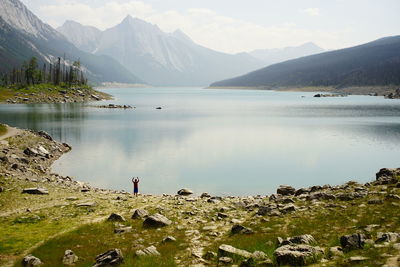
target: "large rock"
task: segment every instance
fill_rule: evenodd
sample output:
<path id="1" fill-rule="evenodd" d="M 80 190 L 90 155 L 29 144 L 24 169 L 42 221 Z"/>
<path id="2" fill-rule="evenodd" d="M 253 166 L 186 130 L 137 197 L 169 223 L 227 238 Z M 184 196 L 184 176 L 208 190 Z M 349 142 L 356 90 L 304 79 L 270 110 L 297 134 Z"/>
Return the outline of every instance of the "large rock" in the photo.
<path id="1" fill-rule="evenodd" d="M 39 154 L 39 152 L 34 148 L 27 148 L 23 151 L 24 153 L 25 154 L 29 156 L 35 156 Z"/>
<path id="2" fill-rule="evenodd" d="M 120 222 L 124 222 L 127 220 L 121 215 L 116 213 L 112 213 L 108 218 L 107 220 L 109 221 Z"/>
<path id="3" fill-rule="evenodd" d="M 309 234 L 304 234 L 306 235 L 302 235 L 290 237 L 286 238 L 285 240 L 278 238 L 278 246 L 289 245 L 303 244 L 310 245 L 316 244 L 316 241 L 313 236 Z"/>
<path id="4" fill-rule="evenodd" d="M 252 234 L 255 232 L 252 229 L 244 227 L 244 226 L 237 224 L 236 224 L 232 226 L 231 231 L 232 234 Z"/>
<path id="5" fill-rule="evenodd" d="M 112 265 L 117 265 L 122 263 L 123 261 L 123 257 L 122 253 L 120 249 L 111 249 L 104 253 L 99 255 L 95 258 L 96 262 L 93 266 L 94 267 L 104 267 Z"/>
<path id="6" fill-rule="evenodd" d="M 356 233 L 354 234 L 341 236 L 340 239 L 340 241 L 342 248 L 349 250 L 356 249 L 362 249 L 365 243 L 365 240 L 366 238 L 364 234 Z"/>
<path id="7" fill-rule="evenodd" d="M 62 261 L 64 265 L 72 265 L 76 262 L 78 261 L 78 256 L 76 256 L 74 252 L 71 250 L 66 250 L 64 254 L 63 261 Z"/>
<path id="8" fill-rule="evenodd" d="M 398 242 L 396 241 L 400 240 L 400 233 L 389 232 L 383 233 L 379 232 L 377 236 L 378 237 L 375 243 L 386 242 Z"/>
<path id="9" fill-rule="evenodd" d="M 319 247 L 315 247 L 308 245 L 303 244 L 299 245 L 288 245 L 282 246 L 276 249 L 274 253 L 275 258 L 278 265 L 302 266 L 318 262 L 323 255 L 323 250 Z"/>
<path id="10" fill-rule="evenodd" d="M 37 134 L 40 136 L 45 138 L 51 141 L 53 141 L 53 139 L 47 132 L 43 131 L 39 131 Z"/>
<path id="11" fill-rule="evenodd" d="M 381 184 L 395 184 L 399 181 L 397 177 L 400 176 L 400 168 L 392 169 L 386 168 L 382 168 L 384 169 L 380 169 L 378 173 L 376 173 L 376 183 Z"/>
<path id="12" fill-rule="evenodd" d="M 237 258 L 237 257 L 246 259 L 252 257 L 252 253 L 249 252 L 245 250 L 238 249 L 232 246 L 224 244 L 223 244 L 219 246 L 218 253 L 218 257 L 233 257 Z"/>
<path id="13" fill-rule="evenodd" d="M 35 194 L 42 195 L 49 194 L 48 190 L 44 188 L 40 188 L 36 187 L 38 188 L 27 188 L 23 189 L 22 193 L 31 194 Z"/>
<path id="14" fill-rule="evenodd" d="M 24 257 L 22 261 L 22 265 L 28 267 L 38 266 L 42 265 L 42 263 L 40 259 L 36 257 L 31 255 L 28 255 Z"/>
<path id="15" fill-rule="evenodd" d="M 266 215 L 270 215 L 271 212 L 275 210 L 277 210 L 277 205 L 273 204 L 269 204 L 271 205 L 264 206 L 260 206 L 258 210 L 257 215 L 261 215 L 262 216 Z"/>
<path id="16" fill-rule="evenodd" d="M 162 215 L 158 213 L 156 213 L 146 218 L 143 223 L 143 226 L 147 227 L 151 227 L 156 228 L 167 226 L 171 224 L 172 223 L 169 219 Z"/>
<path id="17" fill-rule="evenodd" d="M 37 150 L 38 151 L 40 155 L 45 156 L 49 155 L 49 154 L 48 150 L 43 147 L 44 146 L 39 146 Z"/>
<path id="18" fill-rule="evenodd" d="M 133 214 L 131 218 L 134 219 L 141 219 L 146 217 L 150 214 L 146 211 L 148 210 L 140 209 L 136 209 Z"/>
<path id="19" fill-rule="evenodd" d="M 146 248 L 145 249 L 136 251 L 136 256 L 160 256 L 161 254 L 157 251 L 156 247 L 152 246 Z"/>
<path id="20" fill-rule="evenodd" d="M 185 196 L 193 194 L 193 192 L 189 189 L 187 189 L 185 188 L 180 190 L 176 193 L 179 195 Z"/>
<path id="21" fill-rule="evenodd" d="M 277 194 L 284 195 L 294 195 L 296 191 L 292 186 L 286 185 L 280 185 L 277 190 Z"/>

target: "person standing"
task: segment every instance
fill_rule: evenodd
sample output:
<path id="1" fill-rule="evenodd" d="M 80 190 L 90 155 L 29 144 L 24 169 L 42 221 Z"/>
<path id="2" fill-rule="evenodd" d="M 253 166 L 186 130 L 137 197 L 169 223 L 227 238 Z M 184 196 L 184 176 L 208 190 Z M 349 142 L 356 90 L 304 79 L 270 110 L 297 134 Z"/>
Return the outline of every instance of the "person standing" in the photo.
<path id="1" fill-rule="evenodd" d="M 138 194 L 138 184 L 140 180 L 139 181 L 139 177 L 134 178 L 133 176 L 132 181 L 134 185 L 134 191 L 133 189 L 134 196 L 136 196 L 137 198 Z"/>

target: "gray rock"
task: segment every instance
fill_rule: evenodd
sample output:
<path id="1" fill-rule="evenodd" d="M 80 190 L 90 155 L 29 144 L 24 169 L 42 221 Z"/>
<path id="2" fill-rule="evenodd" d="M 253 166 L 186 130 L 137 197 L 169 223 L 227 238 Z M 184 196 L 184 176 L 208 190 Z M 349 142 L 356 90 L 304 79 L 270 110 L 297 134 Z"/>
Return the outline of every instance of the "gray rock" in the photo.
<path id="1" fill-rule="evenodd" d="M 27 148 L 23 151 L 24 153 L 25 154 L 29 156 L 35 156 L 39 154 L 39 152 L 34 148 Z"/>
<path id="2" fill-rule="evenodd" d="M 373 204 L 371 205 L 376 204 L 383 204 L 383 200 L 379 199 L 370 199 L 370 201 L 369 199 L 367 203 L 369 204 Z"/>
<path id="3" fill-rule="evenodd" d="M 206 193 L 202 193 L 200 197 L 203 198 L 208 198 L 212 196 L 210 194 L 205 192 Z"/>
<path id="4" fill-rule="evenodd" d="M 307 200 L 335 200 L 336 198 L 336 196 L 335 195 L 323 192 L 314 192 L 307 196 Z"/>
<path id="5" fill-rule="evenodd" d="M 118 234 L 127 233 L 132 231 L 132 227 L 130 226 L 121 226 L 119 227 L 114 229 L 114 233 Z"/>
<path id="6" fill-rule="evenodd" d="M 172 223 L 169 219 L 162 215 L 158 213 L 156 213 L 146 218 L 143 223 L 143 226 L 146 227 L 158 228 L 170 225 Z"/>
<path id="7" fill-rule="evenodd" d="M 216 253 L 212 251 L 207 251 L 203 256 L 204 259 L 209 260 L 215 259 L 217 257 L 217 253 Z"/>
<path id="8" fill-rule="evenodd" d="M 218 212 L 217 215 L 217 217 L 221 218 L 225 218 L 230 217 L 226 214 L 221 212 Z"/>
<path id="9" fill-rule="evenodd" d="M 179 195 L 185 196 L 193 194 L 193 193 L 194 192 L 189 189 L 188 189 L 185 188 L 180 190 L 176 193 Z"/>
<path id="10" fill-rule="evenodd" d="M 285 240 L 281 238 L 278 238 L 278 246 L 289 245 L 301 244 L 312 245 L 317 243 L 313 236 L 309 234 L 304 234 L 306 235 L 302 235 L 290 237 L 286 238 Z"/>
<path id="11" fill-rule="evenodd" d="M 258 261 L 266 260 L 268 258 L 266 254 L 264 252 L 260 251 L 256 251 L 252 253 L 252 258 Z"/>
<path id="12" fill-rule="evenodd" d="M 147 210 L 143 209 L 136 209 L 133 214 L 131 218 L 134 219 L 141 219 L 147 217 L 149 214 Z"/>
<path id="13" fill-rule="evenodd" d="M 218 259 L 219 263 L 224 264 L 229 264 L 233 262 L 233 259 L 229 257 L 221 257 Z"/>
<path id="14" fill-rule="evenodd" d="M 107 220 L 109 221 L 120 222 L 124 222 L 127 220 L 121 215 L 116 213 L 112 213 L 108 218 Z"/>
<path id="15" fill-rule="evenodd" d="M 48 190 L 44 188 L 26 188 L 24 189 L 23 189 L 22 193 L 30 194 L 34 194 L 43 195 L 49 194 Z"/>
<path id="16" fill-rule="evenodd" d="M 328 256 L 333 259 L 336 258 L 344 256 L 343 249 L 341 247 L 337 246 L 333 247 L 331 247 L 329 248 L 329 252 Z"/>
<path id="17" fill-rule="evenodd" d="M 295 196 L 299 196 L 300 195 L 309 193 L 311 190 L 308 188 L 301 188 L 295 191 Z"/>
<path id="18" fill-rule="evenodd" d="M 43 131 L 40 131 L 36 133 L 38 134 L 38 135 L 47 139 L 51 141 L 53 141 L 53 139 L 47 132 Z"/>
<path id="19" fill-rule="evenodd" d="M 31 255 L 28 255 L 24 257 L 22 261 L 22 265 L 28 267 L 38 266 L 42 265 L 42 263 L 40 259 L 36 257 Z"/>
<path id="20" fill-rule="evenodd" d="M 400 196 L 395 194 L 389 194 L 385 196 L 385 199 L 398 200 L 400 200 Z"/>
<path id="21" fill-rule="evenodd" d="M 276 210 L 277 206 L 275 205 L 268 205 L 266 206 L 260 206 L 258 210 L 257 215 L 259 215 L 263 216 L 268 215 L 274 210 Z"/>
<path id="22" fill-rule="evenodd" d="M 44 156 L 49 155 L 49 154 L 48 150 L 43 147 L 44 146 L 39 146 L 37 150 L 39 153 L 39 154 Z"/>
<path id="23" fill-rule="evenodd" d="M 221 257 L 233 257 L 246 258 L 251 258 L 253 254 L 245 250 L 238 249 L 232 246 L 224 244 L 223 244 L 219 246 L 218 252 L 218 256 Z"/>
<path id="24" fill-rule="evenodd" d="M 277 194 L 284 195 L 294 195 L 296 190 L 292 187 L 288 185 L 280 185 L 277 190 Z"/>
<path id="25" fill-rule="evenodd" d="M 162 241 L 162 243 L 169 243 L 176 242 L 176 238 L 175 238 L 171 236 L 169 236 L 165 237 Z"/>
<path id="26" fill-rule="evenodd" d="M 146 248 L 145 249 L 136 251 L 136 256 L 140 257 L 141 256 L 160 256 L 161 254 L 157 251 L 156 247 L 152 246 Z"/>
<path id="27" fill-rule="evenodd" d="M 78 261 L 78 256 L 76 256 L 74 252 L 71 250 L 66 250 L 64 254 L 63 261 L 62 261 L 64 265 L 72 265 L 76 262 Z"/>
<path id="28" fill-rule="evenodd" d="M 255 232 L 252 229 L 244 227 L 244 226 L 237 224 L 236 224 L 232 226 L 231 231 L 232 234 L 252 234 Z"/>
<path id="29" fill-rule="evenodd" d="M 356 199 L 365 197 L 367 194 L 364 192 L 352 192 L 348 193 L 341 193 L 336 195 L 336 198 L 342 201 L 350 201 Z"/>
<path id="30" fill-rule="evenodd" d="M 318 262 L 323 255 L 323 250 L 319 247 L 315 247 L 308 245 L 301 244 L 303 245 L 288 245 L 282 246 L 276 249 L 274 253 L 275 258 L 278 265 L 302 266 Z"/>
<path id="31" fill-rule="evenodd" d="M 398 242 L 396 241 L 400 240 L 400 233 L 389 232 L 383 233 L 379 232 L 377 236 L 377 241 L 376 239 L 375 243 L 386 242 Z"/>
<path id="32" fill-rule="evenodd" d="M 289 204 L 280 209 L 280 212 L 285 214 L 288 213 L 296 211 L 298 209 L 295 205 L 291 204 Z"/>
<path id="33" fill-rule="evenodd" d="M 106 252 L 99 255 L 95 258 L 96 263 L 92 266 L 95 267 L 104 267 L 112 265 L 117 265 L 122 263 L 123 261 L 123 257 L 122 253 L 120 249 L 111 249 Z"/>
<path id="34" fill-rule="evenodd" d="M 364 234 L 355 233 L 355 234 L 341 236 L 340 238 L 340 242 L 343 249 L 349 250 L 356 249 L 362 249 L 365 243 L 366 238 Z"/>

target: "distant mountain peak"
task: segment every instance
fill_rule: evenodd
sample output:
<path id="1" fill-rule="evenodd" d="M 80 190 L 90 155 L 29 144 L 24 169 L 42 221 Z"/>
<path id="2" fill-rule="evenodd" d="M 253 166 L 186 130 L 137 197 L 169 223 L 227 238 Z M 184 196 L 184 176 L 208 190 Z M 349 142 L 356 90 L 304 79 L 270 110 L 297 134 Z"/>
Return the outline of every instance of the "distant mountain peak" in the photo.
<path id="1" fill-rule="evenodd" d="M 193 43 L 194 43 L 193 40 L 180 29 L 179 28 L 175 30 L 171 35 L 176 38 L 182 41 Z"/>

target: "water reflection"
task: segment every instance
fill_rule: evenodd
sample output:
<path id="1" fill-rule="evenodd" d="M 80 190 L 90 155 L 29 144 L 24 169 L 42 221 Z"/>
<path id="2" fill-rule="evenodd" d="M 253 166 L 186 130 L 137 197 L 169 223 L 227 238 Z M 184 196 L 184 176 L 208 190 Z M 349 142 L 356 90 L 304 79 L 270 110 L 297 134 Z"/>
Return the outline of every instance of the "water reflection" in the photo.
<path id="1" fill-rule="evenodd" d="M 397 152 L 400 147 L 400 102 L 387 101 L 382 98 L 362 97 L 315 99 L 309 94 L 250 91 L 239 91 L 187 89 L 170 89 L 116 89 L 109 92 L 117 97 L 112 103 L 135 105 L 137 109 L 127 110 L 117 110 L 99 109 L 78 104 L 66 105 L 0 106 L 0 119 L 12 125 L 48 131 L 58 139 L 71 143 L 74 149 L 55 164 L 54 169 L 66 175 L 71 175 L 99 186 L 127 190 L 131 189 L 130 176 L 141 176 L 141 191 L 149 193 L 175 193 L 180 187 L 189 187 L 198 192 L 206 191 L 217 194 L 265 194 L 273 192 L 279 184 L 291 184 L 297 187 L 315 184 L 337 184 L 352 179 L 363 181 L 371 180 L 375 171 L 383 166 L 397 167 Z M 163 110 L 154 110 L 162 104 Z"/>

